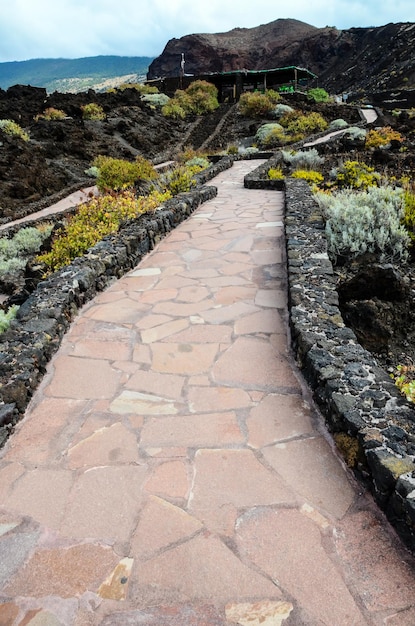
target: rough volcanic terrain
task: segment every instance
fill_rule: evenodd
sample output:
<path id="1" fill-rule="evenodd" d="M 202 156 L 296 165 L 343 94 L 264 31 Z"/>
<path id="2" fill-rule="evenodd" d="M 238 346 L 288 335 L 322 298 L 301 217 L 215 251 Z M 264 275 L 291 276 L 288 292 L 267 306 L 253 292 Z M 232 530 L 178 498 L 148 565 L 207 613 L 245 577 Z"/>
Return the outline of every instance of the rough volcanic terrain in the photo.
<path id="1" fill-rule="evenodd" d="M 48 97 L 44 89 L 17 86 L 0 93 L 0 118 L 9 118 L 18 122 L 31 134 L 29 143 L 1 132 L 0 167 L 0 223 L 6 223 L 32 213 L 77 189 L 94 183 L 85 173 L 96 155 L 103 154 L 132 160 L 138 153 L 158 163 L 171 158 L 184 146 L 192 145 L 195 149 L 206 144 L 212 152 L 253 137 L 258 127 L 266 120 L 242 118 L 235 107 L 224 105 L 210 116 L 182 121 L 167 120 L 160 113 L 143 103 L 135 89 L 113 93 L 53 94 Z M 364 347 L 375 353 L 386 368 L 415 359 L 415 309 L 413 300 L 415 277 L 413 261 L 404 267 L 385 268 L 368 258 L 361 262 L 346 262 L 337 268 L 341 306 L 346 322 L 352 326 Z M 412 176 L 415 169 L 415 119 L 404 112 L 398 117 L 381 111 L 375 125 L 393 127 L 406 137 L 405 151 L 397 149 L 366 151 L 361 145 L 341 139 L 318 145 L 318 151 L 326 157 L 325 166 L 327 172 L 348 159 L 361 160 L 388 176 Z M 328 105 L 311 103 L 299 93 L 288 97 L 288 103 L 305 111 L 320 110 L 328 121 L 341 117 L 353 125 L 361 120 L 356 107 L 347 105 Z M 81 106 L 89 102 L 98 102 L 106 112 L 106 120 L 99 122 L 82 120 Z M 68 114 L 68 119 L 60 121 L 33 120 L 47 107 L 60 108 Z M 216 136 L 214 131 L 225 115 L 226 121 Z"/>
<path id="2" fill-rule="evenodd" d="M 196 74 L 246 69 L 251 70 L 269 69 L 293 65 L 307 68 L 318 76 L 318 85 L 333 93 L 351 92 L 361 94 L 393 89 L 412 89 L 415 85 L 415 59 L 413 52 L 415 41 L 415 23 L 388 24 L 380 27 L 337 29 L 335 25 L 318 28 L 297 20 L 289 19 L 278 19 L 270 23 L 252 28 L 237 28 L 225 33 L 187 35 L 179 39 L 171 39 L 160 56 L 150 64 L 148 78 L 178 75 L 181 55 L 185 54 L 187 74 Z"/>

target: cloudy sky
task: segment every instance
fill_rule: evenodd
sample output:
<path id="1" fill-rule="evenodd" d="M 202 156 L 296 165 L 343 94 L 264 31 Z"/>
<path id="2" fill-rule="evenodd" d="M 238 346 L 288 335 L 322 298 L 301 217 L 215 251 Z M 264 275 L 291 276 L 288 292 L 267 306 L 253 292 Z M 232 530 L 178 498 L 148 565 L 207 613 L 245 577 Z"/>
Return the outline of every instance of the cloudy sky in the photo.
<path id="1" fill-rule="evenodd" d="M 0 62 L 27 60 L 33 58 L 75 58 L 100 55 L 145 56 L 158 56 L 169 39 L 193 33 L 208 33 L 223 32 L 236 27 L 251 27 L 270 22 L 279 18 L 294 18 L 318 27 L 335 26 L 340 29 L 355 27 L 381 26 L 391 22 L 415 22 L 415 0 L 312 0 L 292 0 L 288 2 L 280 0 L 133 0 L 0 0 Z"/>

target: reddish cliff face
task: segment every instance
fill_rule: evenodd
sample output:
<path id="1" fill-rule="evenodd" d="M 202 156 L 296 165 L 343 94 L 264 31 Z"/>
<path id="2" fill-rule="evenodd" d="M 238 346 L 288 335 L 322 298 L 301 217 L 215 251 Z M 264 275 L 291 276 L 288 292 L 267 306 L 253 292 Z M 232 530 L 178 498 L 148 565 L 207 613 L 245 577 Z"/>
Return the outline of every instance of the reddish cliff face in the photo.
<path id="1" fill-rule="evenodd" d="M 225 33 L 188 35 L 168 42 L 162 54 L 152 62 L 149 68 L 148 78 L 179 76 L 181 55 L 185 53 L 185 73 L 196 74 L 244 69 L 268 69 L 290 65 L 305 67 L 319 76 L 319 84 L 333 92 L 364 90 L 368 91 L 415 86 L 415 59 L 413 52 L 415 41 L 415 23 L 390 24 L 375 28 L 354 28 L 342 31 L 333 27 L 317 28 L 297 20 L 279 19 L 273 22 L 253 28 L 237 28 Z"/>

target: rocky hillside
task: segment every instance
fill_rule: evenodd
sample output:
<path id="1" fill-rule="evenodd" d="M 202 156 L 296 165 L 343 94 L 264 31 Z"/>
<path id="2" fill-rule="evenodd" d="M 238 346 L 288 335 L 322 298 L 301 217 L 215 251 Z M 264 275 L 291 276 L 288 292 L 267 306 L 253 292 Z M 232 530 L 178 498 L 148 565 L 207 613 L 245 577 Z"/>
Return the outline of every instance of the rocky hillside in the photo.
<path id="1" fill-rule="evenodd" d="M 178 75 L 181 53 L 185 54 L 186 63 L 185 71 L 192 74 L 227 71 L 241 69 L 265 69 L 295 65 L 308 68 L 320 77 L 318 84 L 333 93 L 368 91 L 372 92 L 389 89 L 415 88 L 415 57 L 413 53 L 415 42 L 415 23 L 390 24 L 380 27 L 339 30 L 334 27 L 317 28 L 297 20 L 289 19 L 279 19 L 273 22 L 253 28 L 236 28 L 226 33 L 188 35 L 168 42 L 162 54 L 153 61 L 149 68 L 148 78 Z"/>

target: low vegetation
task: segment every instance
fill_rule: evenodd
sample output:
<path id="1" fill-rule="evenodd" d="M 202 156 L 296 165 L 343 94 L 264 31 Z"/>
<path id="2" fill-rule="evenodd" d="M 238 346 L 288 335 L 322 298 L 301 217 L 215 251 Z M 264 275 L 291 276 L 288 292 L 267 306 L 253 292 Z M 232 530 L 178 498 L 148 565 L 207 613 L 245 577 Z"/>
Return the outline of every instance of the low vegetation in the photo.
<path id="1" fill-rule="evenodd" d="M 16 316 L 19 306 L 13 305 L 6 311 L 0 310 L 0 333 L 5 332 L 9 327 L 11 322 Z"/>
<path id="2" fill-rule="evenodd" d="M 104 120 L 106 116 L 102 107 L 95 103 L 89 103 L 81 107 L 82 112 L 82 116 L 84 120 L 100 121 Z"/>
<path id="3" fill-rule="evenodd" d="M 398 388 L 408 401 L 415 403 L 415 367 L 412 363 L 411 365 L 398 365 L 395 371 L 391 376 L 395 383 Z"/>
<path id="4" fill-rule="evenodd" d="M 63 120 L 67 118 L 67 114 L 63 110 L 52 107 L 48 107 L 42 114 L 39 114 L 34 118 L 36 122 L 42 119 L 49 121 L 59 120 Z"/>
<path id="5" fill-rule="evenodd" d="M 30 138 L 29 135 L 19 124 L 12 120 L 8 119 L 0 119 L 0 131 L 1 131 L 8 135 L 18 137 L 25 141 L 29 141 Z"/>
<path id="6" fill-rule="evenodd" d="M 375 253 L 382 260 L 406 261 L 408 257 L 408 252 L 410 241 L 408 233 L 402 223 L 405 211 L 404 194 L 402 189 L 385 186 L 383 187 L 370 187 L 365 191 L 357 193 L 351 189 L 345 189 L 332 194 L 320 193 L 314 194 L 326 219 L 326 234 L 329 252 L 334 259 L 340 256 L 357 256 L 369 253 Z"/>
<path id="7" fill-rule="evenodd" d="M 273 180 L 281 180 L 285 178 L 285 176 L 281 168 L 272 168 L 268 170 L 268 179 Z"/>
<path id="8" fill-rule="evenodd" d="M 274 113 L 273 116 L 278 118 L 278 122 L 273 122 L 266 123 L 259 127 L 254 140 L 263 148 L 274 148 L 297 142 L 302 140 L 311 134 L 323 131 L 328 128 L 328 123 L 320 113 L 313 112 L 304 114 L 300 111 L 295 110 L 289 107 L 283 111 L 277 107 L 273 109 Z"/>
<path id="9" fill-rule="evenodd" d="M 94 199 L 82 205 L 74 216 L 69 219 L 64 229 L 54 240 L 50 251 L 37 257 L 38 262 L 44 263 L 48 271 L 54 271 L 68 264 L 77 257 L 82 255 L 104 237 L 117 232 L 121 223 L 126 220 L 135 218 L 144 213 L 154 210 L 167 199 L 168 195 L 154 192 L 148 196 L 136 197 L 132 191 L 126 191 L 114 195 L 108 194 Z"/>
<path id="10" fill-rule="evenodd" d="M 328 102 L 332 99 L 331 98 L 328 92 L 322 88 L 313 88 L 308 91 L 307 96 L 309 99 L 317 103 L 322 102 Z"/>
<path id="11" fill-rule="evenodd" d="M 369 130 L 366 137 L 365 146 L 368 148 L 375 148 L 384 147 L 391 144 L 391 142 L 397 142 L 401 145 L 404 140 L 401 134 L 397 131 L 388 126 L 380 128 Z"/>
<path id="12" fill-rule="evenodd" d="M 362 162 L 358 161 L 353 161 L 347 160 L 337 169 L 331 170 L 331 177 L 336 188 L 347 188 L 365 190 L 371 187 L 379 185 L 381 179 L 381 175 L 375 171 L 374 167 L 369 166 Z"/>
<path id="13" fill-rule="evenodd" d="M 317 170 L 324 162 L 324 157 L 320 156 L 318 152 L 315 148 L 309 150 L 291 151 L 282 150 L 281 154 L 285 163 L 291 166 L 294 170 L 298 169 Z"/>
<path id="14" fill-rule="evenodd" d="M 214 85 L 203 80 L 198 80 L 191 83 L 186 90 L 177 90 L 174 95 L 162 108 L 162 114 L 166 117 L 170 117 L 180 119 L 184 119 L 190 115 L 202 115 L 214 111 L 219 105 L 217 97 L 218 93 L 217 89 Z"/>
<path id="15" fill-rule="evenodd" d="M 38 228 L 30 227 L 20 229 L 12 238 L 0 237 L 0 281 L 6 282 L 12 273 L 22 271 L 25 267 L 28 259 L 40 250 L 41 246 L 49 236 L 53 227 L 49 224 Z"/>
<path id="16" fill-rule="evenodd" d="M 93 162 L 92 166 L 95 170 L 97 177 L 96 183 L 100 192 L 120 191 L 128 189 L 136 185 L 141 181 L 148 181 L 157 178 L 157 172 L 149 161 L 138 155 L 133 163 L 122 159 L 118 159 L 105 156 L 98 156 Z"/>
<path id="17" fill-rule="evenodd" d="M 270 116 L 281 99 L 280 93 L 272 90 L 269 90 L 263 93 L 259 92 L 249 92 L 242 94 L 239 103 L 239 108 L 241 115 L 248 117 L 265 117 Z"/>

